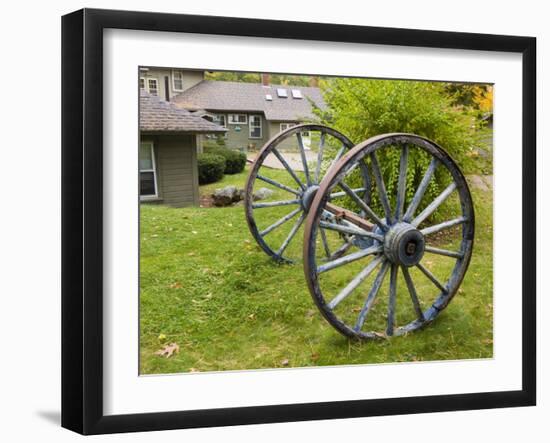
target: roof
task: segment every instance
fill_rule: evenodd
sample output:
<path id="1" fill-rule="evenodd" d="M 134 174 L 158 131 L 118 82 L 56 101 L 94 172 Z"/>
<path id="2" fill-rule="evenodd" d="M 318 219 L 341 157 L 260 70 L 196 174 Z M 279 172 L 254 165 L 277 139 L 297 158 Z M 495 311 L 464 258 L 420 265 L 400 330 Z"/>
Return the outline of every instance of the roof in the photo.
<path id="1" fill-rule="evenodd" d="M 140 93 L 140 130 L 149 132 L 190 133 L 209 133 L 226 132 L 225 128 L 210 122 L 198 116 L 192 115 L 189 111 L 177 107 L 171 102 L 167 102 L 142 90 Z"/>
<path id="2" fill-rule="evenodd" d="M 263 112 L 267 120 L 284 121 L 299 121 L 315 119 L 310 100 L 323 110 L 327 107 L 323 99 L 320 89 L 315 87 L 292 86 L 286 85 L 273 85 L 265 86 L 260 83 L 253 83 L 204 80 L 173 98 L 173 102 L 178 106 L 186 109 L 195 110 L 203 109 L 220 111 Z M 278 88 L 286 89 L 288 98 L 280 98 L 277 93 Z M 293 88 L 301 91 L 302 99 L 293 98 L 292 93 Z M 267 94 L 271 95 L 272 100 L 265 99 Z"/>

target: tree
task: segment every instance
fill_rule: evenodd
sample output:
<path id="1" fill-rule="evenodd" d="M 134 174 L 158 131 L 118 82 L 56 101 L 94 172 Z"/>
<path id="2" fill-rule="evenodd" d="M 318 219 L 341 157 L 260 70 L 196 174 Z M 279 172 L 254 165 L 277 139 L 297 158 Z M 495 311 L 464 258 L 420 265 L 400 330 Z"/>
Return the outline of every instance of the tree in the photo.
<path id="1" fill-rule="evenodd" d="M 356 143 L 378 134 L 397 132 L 413 133 L 429 138 L 444 148 L 466 173 L 476 171 L 476 161 L 477 149 L 482 143 L 476 129 L 481 125 L 472 113 L 453 103 L 453 97 L 447 92 L 445 83 L 412 81 L 333 78 L 335 79 L 324 79 L 321 85 L 325 101 L 329 107 L 326 111 L 316 108 L 315 112 L 322 122 L 340 131 Z M 385 149 L 378 154 L 389 195 L 393 199 L 396 193 L 400 154 L 397 150 Z M 407 180 L 408 198 L 412 197 L 412 193 L 418 186 L 431 159 L 418 150 L 411 156 Z M 437 173 L 428 190 L 427 197 L 433 198 L 448 184 L 450 177 L 443 173 Z"/>

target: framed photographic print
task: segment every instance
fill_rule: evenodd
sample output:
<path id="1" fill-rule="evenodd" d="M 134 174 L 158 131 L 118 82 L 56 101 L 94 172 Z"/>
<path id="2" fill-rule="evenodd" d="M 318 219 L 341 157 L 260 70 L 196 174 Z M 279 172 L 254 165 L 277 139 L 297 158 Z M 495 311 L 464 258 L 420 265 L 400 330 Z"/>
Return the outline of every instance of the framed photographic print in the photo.
<path id="1" fill-rule="evenodd" d="M 535 38 L 233 18 L 84 9 L 62 17 L 63 182 L 62 426 L 84 434 L 92 434 L 535 405 L 536 398 L 535 275 L 536 239 L 535 208 Z"/>

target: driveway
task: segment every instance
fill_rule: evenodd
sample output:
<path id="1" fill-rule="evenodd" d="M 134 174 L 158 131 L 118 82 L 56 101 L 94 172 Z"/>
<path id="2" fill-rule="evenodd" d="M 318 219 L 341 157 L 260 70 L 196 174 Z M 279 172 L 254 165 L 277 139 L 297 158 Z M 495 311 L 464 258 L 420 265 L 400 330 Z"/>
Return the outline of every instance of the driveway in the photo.
<path id="1" fill-rule="evenodd" d="M 304 171 L 303 165 L 301 159 L 300 153 L 281 152 L 282 156 L 292 169 L 296 171 Z M 279 161 L 273 154 L 269 154 L 264 161 L 263 165 L 270 168 L 277 169 L 284 169 L 284 167 Z M 317 154 L 314 152 L 306 149 L 306 157 L 308 164 L 316 161 Z M 252 162 L 256 159 L 257 154 L 248 154 L 248 160 Z"/>

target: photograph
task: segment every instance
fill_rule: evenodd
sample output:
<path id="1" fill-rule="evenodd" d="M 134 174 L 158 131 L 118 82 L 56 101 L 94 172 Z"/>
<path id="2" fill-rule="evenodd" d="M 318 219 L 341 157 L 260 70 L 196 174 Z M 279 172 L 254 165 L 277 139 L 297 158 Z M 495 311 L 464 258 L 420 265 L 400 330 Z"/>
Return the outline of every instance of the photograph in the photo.
<path id="1" fill-rule="evenodd" d="M 326 76 L 309 73 L 243 72 L 170 66 L 140 66 L 135 81 L 139 102 L 139 164 L 136 178 L 139 194 L 139 375 L 148 375 L 355 365 L 493 359 L 493 84 Z"/>

